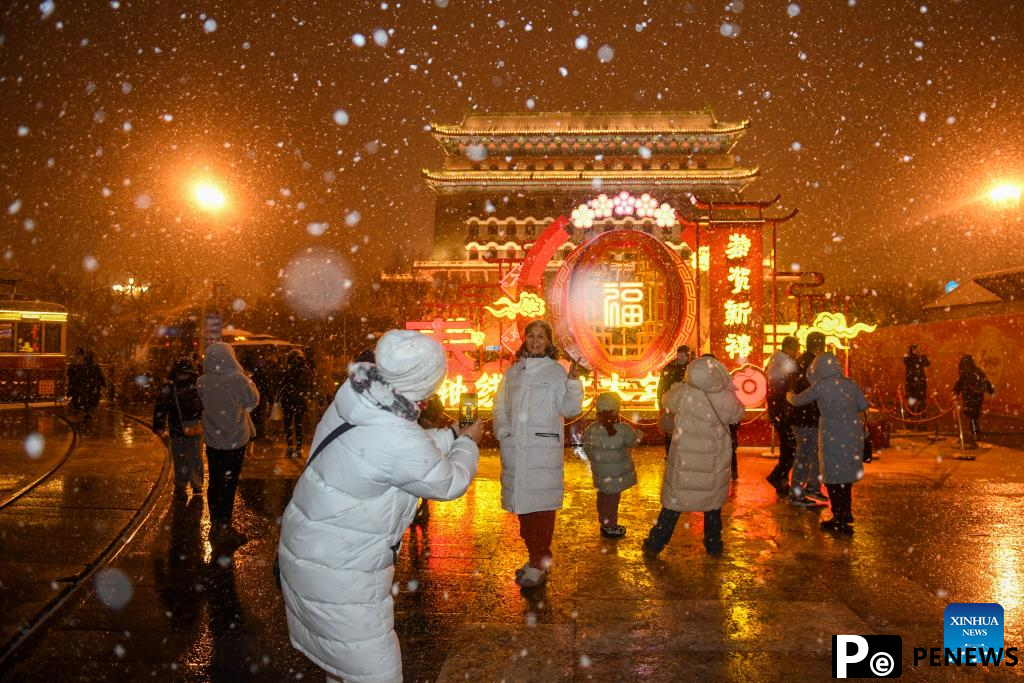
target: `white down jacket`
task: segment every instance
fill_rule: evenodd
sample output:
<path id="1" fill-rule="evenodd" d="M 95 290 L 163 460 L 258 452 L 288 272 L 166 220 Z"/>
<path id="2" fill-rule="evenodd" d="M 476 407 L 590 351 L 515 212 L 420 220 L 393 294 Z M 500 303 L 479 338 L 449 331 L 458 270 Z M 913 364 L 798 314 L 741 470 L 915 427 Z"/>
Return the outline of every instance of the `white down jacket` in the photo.
<path id="1" fill-rule="evenodd" d="M 552 358 L 522 358 L 506 372 L 496 393 L 493 411 L 494 430 L 500 444 L 502 501 L 503 509 L 516 514 L 562 509 L 564 485 L 563 447 L 564 437 L 564 418 L 578 415 L 582 409 L 583 389 L 579 379 L 569 379 L 566 370 Z"/>
<path id="2" fill-rule="evenodd" d="M 479 448 L 468 436 L 452 440 L 450 430 L 443 430 L 451 447 L 447 454 L 437 447 L 443 441 L 412 422 L 383 410 L 358 393 L 346 382 L 321 420 L 313 438 L 312 449 L 344 421 L 356 426 L 331 443 L 306 469 L 297 484 L 282 521 L 279 557 L 290 641 L 319 667 L 349 683 L 381 683 L 402 680 L 401 656 L 394 626 L 392 587 L 394 570 L 392 547 L 397 545 L 414 516 L 419 497 L 448 501 L 463 495 L 476 472 Z"/>
<path id="3" fill-rule="evenodd" d="M 731 440 L 728 425 L 738 423 L 744 414 L 744 408 L 735 395 L 731 378 L 723 365 L 713 358 L 702 356 L 689 364 L 684 381 L 674 384 L 663 398 L 663 404 L 674 417 L 674 428 L 662 488 L 662 506 L 677 511 L 706 511 L 720 509 L 727 500 L 731 476 Z"/>

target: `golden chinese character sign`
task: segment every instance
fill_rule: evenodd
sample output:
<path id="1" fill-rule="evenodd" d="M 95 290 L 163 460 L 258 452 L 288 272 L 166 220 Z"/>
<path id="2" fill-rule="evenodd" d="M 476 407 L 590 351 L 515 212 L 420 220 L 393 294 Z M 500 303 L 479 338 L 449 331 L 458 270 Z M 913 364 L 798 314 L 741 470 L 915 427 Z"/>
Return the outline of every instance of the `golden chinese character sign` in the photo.
<path id="1" fill-rule="evenodd" d="M 617 230 L 597 234 L 568 255 L 555 276 L 548 301 L 559 343 L 572 355 L 581 357 L 602 375 L 634 379 L 656 373 L 675 352 L 676 347 L 690 339 L 696 323 L 695 285 L 688 267 L 672 249 L 651 235 L 634 230 Z"/>
<path id="2" fill-rule="evenodd" d="M 757 228 L 726 226 L 709 231 L 709 268 L 711 319 L 710 341 L 712 353 L 731 369 L 749 363 L 760 366 L 762 357 L 764 316 L 763 307 L 763 251 L 761 231 Z"/>

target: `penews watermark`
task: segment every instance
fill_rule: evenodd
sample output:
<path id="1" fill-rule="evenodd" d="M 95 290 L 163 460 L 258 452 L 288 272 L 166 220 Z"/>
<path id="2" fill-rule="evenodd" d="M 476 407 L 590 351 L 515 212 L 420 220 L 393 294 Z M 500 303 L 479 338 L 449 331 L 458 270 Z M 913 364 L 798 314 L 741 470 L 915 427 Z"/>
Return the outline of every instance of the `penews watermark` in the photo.
<path id="1" fill-rule="evenodd" d="M 899 678 L 902 674 L 902 638 L 896 635 L 832 635 L 832 678 Z"/>

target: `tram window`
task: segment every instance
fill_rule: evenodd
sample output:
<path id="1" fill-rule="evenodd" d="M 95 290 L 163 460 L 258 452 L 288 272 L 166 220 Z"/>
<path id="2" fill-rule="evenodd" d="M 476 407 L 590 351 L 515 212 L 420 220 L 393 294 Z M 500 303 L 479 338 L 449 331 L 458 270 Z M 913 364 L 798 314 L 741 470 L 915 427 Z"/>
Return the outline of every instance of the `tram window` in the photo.
<path id="1" fill-rule="evenodd" d="M 58 323 L 48 323 L 44 325 L 44 353 L 51 354 L 59 354 L 61 351 L 61 345 L 62 325 Z"/>
<path id="2" fill-rule="evenodd" d="M 41 353 L 42 349 L 42 324 L 21 322 L 17 324 L 17 351 L 20 353 Z"/>
<path id="3" fill-rule="evenodd" d="M 5 323 L 0 323 L 0 353 L 10 353 L 14 352 L 14 324 L 9 322 Z"/>

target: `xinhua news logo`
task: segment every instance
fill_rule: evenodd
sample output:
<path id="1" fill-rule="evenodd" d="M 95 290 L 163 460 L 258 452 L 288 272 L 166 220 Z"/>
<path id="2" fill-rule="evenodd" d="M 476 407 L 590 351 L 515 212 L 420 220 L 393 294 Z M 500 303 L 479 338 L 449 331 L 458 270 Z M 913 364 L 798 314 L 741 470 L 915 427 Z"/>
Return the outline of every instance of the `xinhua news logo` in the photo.
<path id="1" fill-rule="evenodd" d="M 902 638 L 896 635 L 832 635 L 832 678 L 899 678 L 902 674 Z"/>

